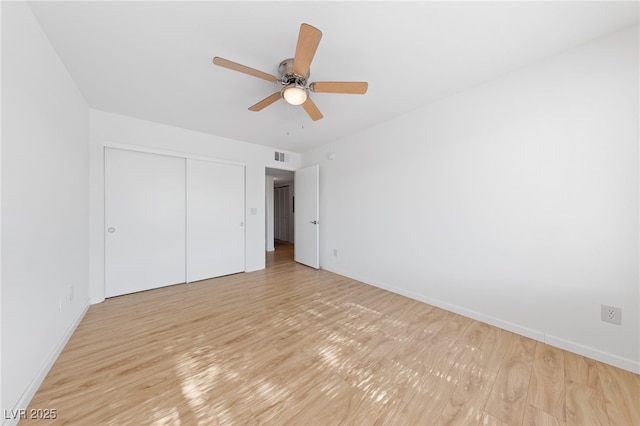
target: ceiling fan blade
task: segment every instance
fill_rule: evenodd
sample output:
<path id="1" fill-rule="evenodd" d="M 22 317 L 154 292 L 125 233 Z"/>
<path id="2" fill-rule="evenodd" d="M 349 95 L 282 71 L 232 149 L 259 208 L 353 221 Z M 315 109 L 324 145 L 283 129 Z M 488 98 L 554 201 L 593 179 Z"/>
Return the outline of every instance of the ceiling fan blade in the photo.
<path id="1" fill-rule="evenodd" d="M 310 66 L 317 49 L 322 36 L 322 32 L 313 26 L 303 23 L 300 28 L 294 59 L 293 68 L 293 72 L 299 76 L 306 77 L 309 72 Z"/>
<path id="2" fill-rule="evenodd" d="M 314 82 L 309 85 L 309 89 L 315 92 L 322 93 L 332 93 L 355 94 L 366 94 L 368 87 L 368 82 Z"/>
<path id="3" fill-rule="evenodd" d="M 254 111 L 256 112 L 261 110 L 275 102 L 281 98 L 281 96 L 280 92 L 276 92 L 252 106 L 248 108 L 250 111 Z"/>
<path id="4" fill-rule="evenodd" d="M 317 107 L 310 97 L 308 97 L 306 101 L 302 104 L 305 110 L 312 119 L 314 122 L 323 118 L 322 114 Z"/>
<path id="5" fill-rule="evenodd" d="M 240 72 L 260 78 L 272 82 L 276 82 L 278 81 L 277 77 L 261 71 L 240 64 L 218 57 L 214 57 L 212 62 L 216 65 Z"/>

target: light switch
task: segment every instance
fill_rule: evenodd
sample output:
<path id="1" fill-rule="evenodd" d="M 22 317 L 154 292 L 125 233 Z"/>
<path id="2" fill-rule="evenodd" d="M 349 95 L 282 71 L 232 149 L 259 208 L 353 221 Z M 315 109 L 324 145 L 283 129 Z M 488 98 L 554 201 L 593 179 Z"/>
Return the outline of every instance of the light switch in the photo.
<path id="1" fill-rule="evenodd" d="M 257 215 L 257 208 L 251 208 L 250 210 L 250 214 L 253 215 Z"/>

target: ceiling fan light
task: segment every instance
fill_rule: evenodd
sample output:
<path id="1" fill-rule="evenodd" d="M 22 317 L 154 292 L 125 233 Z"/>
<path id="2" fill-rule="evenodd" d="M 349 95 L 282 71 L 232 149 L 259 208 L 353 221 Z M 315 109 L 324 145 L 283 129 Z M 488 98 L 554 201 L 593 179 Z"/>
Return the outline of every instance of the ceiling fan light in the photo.
<path id="1" fill-rule="evenodd" d="M 286 102 L 292 105 L 301 105 L 306 101 L 308 96 L 307 91 L 305 88 L 295 84 L 291 84 L 283 89 L 282 95 Z"/>

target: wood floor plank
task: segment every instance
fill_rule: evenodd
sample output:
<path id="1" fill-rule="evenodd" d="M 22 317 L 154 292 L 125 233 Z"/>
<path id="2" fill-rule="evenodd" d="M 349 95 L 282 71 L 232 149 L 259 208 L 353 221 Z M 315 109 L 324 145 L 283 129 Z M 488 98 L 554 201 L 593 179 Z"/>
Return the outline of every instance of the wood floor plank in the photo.
<path id="1" fill-rule="evenodd" d="M 485 324 L 475 321 L 471 321 L 457 340 L 450 345 L 448 350 L 444 357 L 448 359 L 449 369 L 445 372 L 448 380 L 451 380 L 454 384 L 458 384 L 467 378 L 467 372 L 471 364 L 476 352 L 485 339 L 489 326 Z"/>
<path id="2" fill-rule="evenodd" d="M 565 419 L 565 383 L 564 360 L 563 351 L 545 344 L 537 342 L 533 363 L 532 374 L 528 391 L 528 400 L 529 404 L 549 414 L 564 423 Z"/>
<path id="3" fill-rule="evenodd" d="M 526 406 L 528 388 L 532 368 L 536 342 L 528 338 L 516 335 L 511 341 L 488 400 L 485 411 L 489 414 L 508 424 L 521 424 Z"/>
<path id="4" fill-rule="evenodd" d="M 55 408 L 58 416 L 52 425 L 209 425 L 350 424 L 427 425 L 446 424 L 509 425 L 532 424 L 575 424 L 640 424 L 637 409 L 639 376 L 557 349 L 465 317 L 331 273 L 302 266 L 291 260 L 292 245 L 278 245 L 275 253 L 267 255 L 268 269 L 111 298 L 89 309 L 29 405 L 29 409 Z M 26 418 L 20 425 L 45 424 Z M 282 246 L 289 254 L 280 255 Z"/>
<path id="5" fill-rule="evenodd" d="M 512 426 L 495 417 L 485 412 L 484 412 L 481 417 L 479 422 L 478 425 L 485 426 Z"/>
<path id="6" fill-rule="evenodd" d="M 490 327 L 484 340 L 474 355 L 474 360 L 475 364 L 497 373 L 514 334 L 504 330 L 494 327 Z"/>
<path id="7" fill-rule="evenodd" d="M 628 423 L 610 422 L 608 417 L 606 404 L 601 393 L 597 390 L 577 382 L 566 380 L 566 424 L 578 426 L 589 424 L 588 425 L 632 425 L 635 423 Z"/>
<path id="8" fill-rule="evenodd" d="M 564 426 L 567 424 L 565 422 L 539 408 L 536 407 L 528 403 L 523 421 L 523 426 Z"/>
<path id="9" fill-rule="evenodd" d="M 256 412 L 256 419 L 259 424 L 293 424 L 291 420 L 303 416 L 312 418 L 318 415 L 317 411 L 324 407 L 330 406 L 331 402 L 341 389 L 346 389 L 344 383 L 340 377 L 322 368 L 311 367 L 303 373 L 297 371 L 293 378 L 286 373 L 287 380 L 282 380 L 290 391 L 290 397 L 280 399 L 274 404 L 263 409 L 256 407 L 251 409 Z M 273 379 L 278 380 L 276 376 L 274 371 Z M 247 401 L 249 407 L 251 400 Z"/>
<path id="10" fill-rule="evenodd" d="M 485 406 L 491 389 L 498 373 L 476 364 L 472 361 L 463 378 L 456 386 L 454 391 L 438 420 L 438 424 L 449 425 L 463 425 L 477 424 L 481 421 Z"/>
<path id="11" fill-rule="evenodd" d="M 597 366 L 604 399 L 606 403 L 606 409 L 611 425 L 640 425 L 640 376 L 603 363 L 598 363 Z"/>
<path id="12" fill-rule="evenodd" d="M 596 389 L 600 388 L 600 383 L 597 365 L 596 361 L 583 357 L 583 356 L 564 351 L 565 371 L 565 379 Z"/>
<path id="13" fill-rule="evenodd" d="M 419 383 L 409 398 L 400 414 L 399 419 L 403 424 L 412 425 L 430 425 L 435 424 L 446 406 L 455 388 L 452 384 L 442 377 L 429 374 L 419 378 Z"/>

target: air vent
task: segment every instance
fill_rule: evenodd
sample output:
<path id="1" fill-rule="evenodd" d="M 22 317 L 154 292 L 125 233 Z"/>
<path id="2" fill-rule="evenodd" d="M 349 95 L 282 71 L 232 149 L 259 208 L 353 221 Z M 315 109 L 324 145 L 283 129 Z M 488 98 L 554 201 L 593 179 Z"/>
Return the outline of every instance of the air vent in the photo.
<path id="1" fill-rule="evenodd" d="M 286 157 L 285 153 L 281 152 L 275 152 L 275 161 L 282 162 L 286 162 Z"/>

